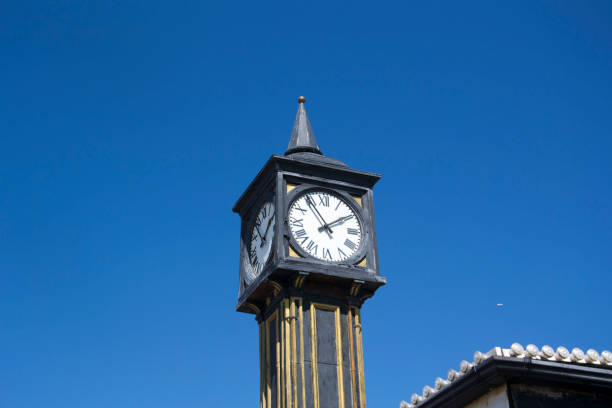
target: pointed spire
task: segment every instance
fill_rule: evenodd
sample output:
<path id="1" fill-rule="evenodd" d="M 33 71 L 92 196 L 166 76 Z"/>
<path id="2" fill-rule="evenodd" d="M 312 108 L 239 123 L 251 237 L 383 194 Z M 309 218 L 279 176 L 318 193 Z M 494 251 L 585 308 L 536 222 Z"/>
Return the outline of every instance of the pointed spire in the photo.
<path id="1" fill-rule="evenodd" d="M 307 115 L 304 105 L 307 99 L 301 95 L 298 99 L 299 105 L 289 144 L 285 155 L 289 155 L 293 153 L 304 152 L 309 152 L 318 154 L 322 154 L 318 146 Z"/>

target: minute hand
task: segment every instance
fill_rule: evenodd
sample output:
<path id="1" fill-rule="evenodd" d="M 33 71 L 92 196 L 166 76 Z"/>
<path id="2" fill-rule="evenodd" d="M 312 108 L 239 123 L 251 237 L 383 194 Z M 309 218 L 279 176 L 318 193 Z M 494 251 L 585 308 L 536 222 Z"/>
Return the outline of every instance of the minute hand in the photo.
<path id="1" fill-rule="evenodd" d="M 332 222 L 324 225 L 321 227 L 319 227 L 319 231 L 323 231 L 323 229 L 328 228 L 335 225 L 340 224 L 346 221 L 351 218 L 352 218 L 352 215 L 347 215 L 349 216 L 344 216 L 339 218 Z"/>
<path id="2" fill-rule="evenodd" d="M 321 215 L 313 201 L 311 200 L 309 196 L 306 196 L 306 201 L 308 205 L 312 208 L 319 222 L 322 226 L 324 228 L 319 231 L 327 230 L 326 231 L 330 237 L 331 239 L 331 233 L 333 233 L 333 231 L 327 225 L 324 219 Z"/>
<path id="3" fill-rule="evenodd" d="M 274 220 L 274 216 L 275 214 L 273 213 L 270 218 L 267 224 L 267 225 L 266 229 L 264 233 L 264 237 L 266 237 L 272 222 Z M 265 239 L 261 241 L 260 247 L 264 247 L 263 246 L 265 242 Z"/>

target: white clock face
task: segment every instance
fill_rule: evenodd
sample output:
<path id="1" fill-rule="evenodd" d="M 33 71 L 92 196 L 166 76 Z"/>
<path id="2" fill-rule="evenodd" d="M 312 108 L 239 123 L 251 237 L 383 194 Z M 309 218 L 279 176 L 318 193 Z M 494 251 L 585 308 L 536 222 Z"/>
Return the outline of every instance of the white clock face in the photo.
<path id="1" fill-rule="evenodd" d="M 251 236 L 249 250 L 249 260 L 251 268 L 255 275 L 259 275 L 270 256 L 274 234 L 275 220 L 275 208 L 273 202 L 266 202 L 260 209 L 255 220 Z"/>
<path id="2" fill-rule="evenodd" d="M 354 255 L 360 248 L 362 241 L 362 226 L 352 207 L 346 203 L 344 199 L 335 194 L 324 191 L 312 191 L 299 196 L 292 204 L 288 213 L 289 228 L 293 237 L 300 247 L 311 256 L 322 260 L 336 262 L 344 261 Z"/>

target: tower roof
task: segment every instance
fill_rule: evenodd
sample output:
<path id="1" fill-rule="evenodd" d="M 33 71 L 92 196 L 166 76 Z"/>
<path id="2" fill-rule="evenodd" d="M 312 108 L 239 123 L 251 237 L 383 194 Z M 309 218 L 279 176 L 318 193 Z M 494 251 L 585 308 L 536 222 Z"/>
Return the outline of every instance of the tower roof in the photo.
<path id="1" fill-rule="evenodd" d="M 504 382 L 511 380 L 515 382 L 542 382 L 563 384 L 564 389 L 573 384 L 591 386 L 609 390 L 612 388 L 612 352 L 605 350 L 600 353 L 590 348 L 586 353 L 576 347 L 570 351 L 561 345 L 556 350 L 546 344 L 540 349 L 531 343 L 525 347 L 518 343 L 513 343 L 510 349 L 496 347 L 486 353 L 474 352 L 474 362 L 461 361 L 459 372 L 453 369 L 449 370 L 447 380 L 438 376 L 433 387 L 425 385 L 422 395 L 413 394 L 410 403 L 402 401 L 399 408 L 459 408 L 464 407 L 476 398 Z M 510 406 L 528 406 L 518 404 Z"/>
<path id="2" fill-rule="evenodd" d="M 286 156 L 294 153 L 305 152 L 315 153 L 321 155 L 322 153 L 318 146 L 306 111 L 304 105 L 307 99 L 301 95 L 298 99 L 299 104 L 297 113 L 287 151 L 285 153 Z"/>

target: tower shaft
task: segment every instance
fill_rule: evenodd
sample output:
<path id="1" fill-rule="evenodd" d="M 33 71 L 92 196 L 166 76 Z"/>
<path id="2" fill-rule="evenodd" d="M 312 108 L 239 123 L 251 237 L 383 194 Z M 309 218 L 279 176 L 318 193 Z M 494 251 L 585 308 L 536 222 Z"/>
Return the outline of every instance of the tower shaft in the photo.
<path id="1" fill-rule="evenodd" d="M 269 305 L 259 319 L 260 355 L 260 394 L 261 408 L 365 408 L 365 394 L 361 318 L 359 307 L 346 302 L 340 302 L 335 299 L 304 295 L 281 297 Z"/>

